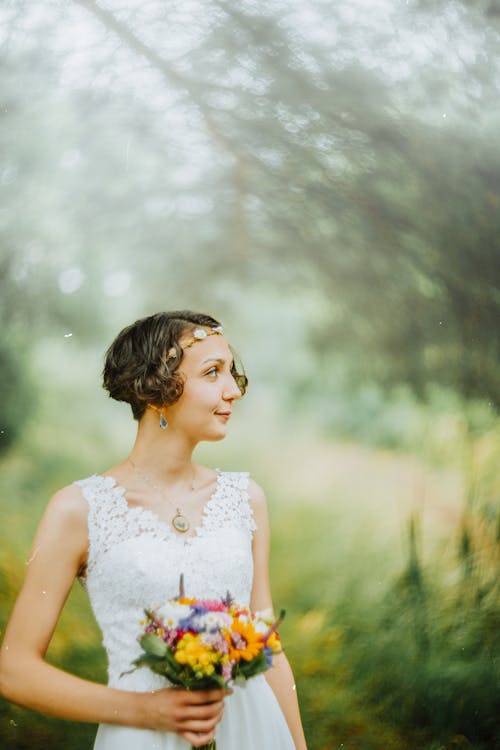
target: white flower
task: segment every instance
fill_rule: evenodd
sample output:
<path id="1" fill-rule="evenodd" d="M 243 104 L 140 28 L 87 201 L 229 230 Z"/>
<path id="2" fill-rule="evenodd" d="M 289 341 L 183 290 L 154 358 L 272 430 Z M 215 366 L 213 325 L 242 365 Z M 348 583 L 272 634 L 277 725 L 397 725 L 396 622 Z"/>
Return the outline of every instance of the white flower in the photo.
<path id="1" fill-rule="evenodd" d="M 250 615 L 247 614 L 242 612 L 243 613 L 240 613 L 236 619 L 245 624 L 248 624 L 251 620 Z"/>
<path id="2" fill-rule="evenodd" d="M 253 623 L 256 631 L 261 634 L 265 634 L 269 629 L 276 619 L 273 612 L 272 608 L 266 608 L 268 609 L 255 613 L 255 619 Z"/>
<path id="3" fill-rule="evenodd" d="M 265 622 L 266 621 L 260 620 L 258 620 L 253 622 L 254 627 L 256 632 L 260 634 L 265 634 L 269 629 L 270 625 Z"/>
<path id="4" fill-rule="evenodd" d="M 177 602 L 168 602 L 154 612 L 158 618 L 162 620 L 163 624 L 167 627 L 172 628 L 177 628 L 180 621 L 186 618 L 190 615 L 192 610 L 190 605 L 175 603 Z"/>
<path id="5" fill-rule="evenodd" d="M 232 618 L 229 614 L 222 612 L 208 612 L 202 615 L 197 620 L 197 626 L 205 631 L 212 632 L 231 625 Z"/>
<path id="6" fill-rule="evenodd" d="M 276 617 L 275 616 L 272 608 L 267 608 L 263 610 L 255 612 L 255 617 L 260 620 L 263 620 L 271 625 L 275 621 Z"/>

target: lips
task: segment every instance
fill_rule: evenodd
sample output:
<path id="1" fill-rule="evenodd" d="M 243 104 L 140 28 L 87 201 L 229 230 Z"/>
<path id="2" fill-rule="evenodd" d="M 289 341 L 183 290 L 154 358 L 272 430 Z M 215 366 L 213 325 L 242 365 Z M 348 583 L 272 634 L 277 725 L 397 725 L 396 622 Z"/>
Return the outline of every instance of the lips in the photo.
<path id="1" fill-rule="evenodd" d="M 228 418 L 231 416 L 231 411 L 227 411 L 225 412 L 215 412 L 216 415 L 221 416 Z"/>

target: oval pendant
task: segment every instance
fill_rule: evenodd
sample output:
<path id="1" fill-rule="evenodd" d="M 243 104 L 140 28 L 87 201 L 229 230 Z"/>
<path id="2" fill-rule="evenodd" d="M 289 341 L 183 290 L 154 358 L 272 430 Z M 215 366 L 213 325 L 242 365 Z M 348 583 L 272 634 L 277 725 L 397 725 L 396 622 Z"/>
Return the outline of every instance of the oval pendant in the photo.
<path id="1" fill-rule="evenodd" d="M 181 514 L 179 510 L 177 510 L 175 515 L 172 520 L 172 525 L 175 529 L 177 531 L 181 533 L 185 533 L 189 530 L 190 526 L 189 522 L 187 518 Z"/>

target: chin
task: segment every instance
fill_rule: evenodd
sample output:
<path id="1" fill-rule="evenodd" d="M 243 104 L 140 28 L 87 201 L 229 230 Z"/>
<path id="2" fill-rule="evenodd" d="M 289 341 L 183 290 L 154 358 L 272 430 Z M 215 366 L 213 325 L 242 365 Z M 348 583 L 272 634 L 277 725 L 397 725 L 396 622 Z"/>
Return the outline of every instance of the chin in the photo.
<path id="1" fill-rule="evenodd" d="M 200 438 L 203 441 L 213 442 L 217 442 L 222 440 L 226 437 L 227 431 L 226 429 L 216 431 L 212 431 L 208 432 Z"/>
<path id="2" fill-rule="evenodd" d="M 225 439 L 226 435 L 226 433 L 223 434 L 213 435 L 209 437 L 205 438 L 205 440 L 213 442 L 221 441 L 221 440 Z"/>

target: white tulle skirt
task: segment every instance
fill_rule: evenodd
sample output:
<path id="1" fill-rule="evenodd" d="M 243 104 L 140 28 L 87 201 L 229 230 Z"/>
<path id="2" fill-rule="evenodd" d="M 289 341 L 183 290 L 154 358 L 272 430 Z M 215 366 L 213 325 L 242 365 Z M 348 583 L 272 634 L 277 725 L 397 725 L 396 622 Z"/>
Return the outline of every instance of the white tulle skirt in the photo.
<path id="1" fill-rule="evenodd" d="M 217 727 L 215 739 L 218 750 L 295 750 L 295 746 L 282 711 L 274 694 L 263 675 L 259 675 L 250 680 L 242 686 L 235 686 L 233 694 L 226 698 L 222 720 Z M 112 725 L 100 724 L 93 750 L 189 750 L 190 744 L 174 734 Z"/>

